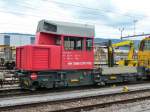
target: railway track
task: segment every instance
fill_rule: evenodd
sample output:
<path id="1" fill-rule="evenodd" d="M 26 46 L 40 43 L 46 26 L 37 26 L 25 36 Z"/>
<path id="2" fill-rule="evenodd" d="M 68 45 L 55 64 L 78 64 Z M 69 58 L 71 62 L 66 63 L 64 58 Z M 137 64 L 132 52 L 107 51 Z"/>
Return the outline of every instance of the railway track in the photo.
<path id="1" fill-rule="evenodd" d="M 64 112 L 73 112 L 88 111 L 93 110 L 97 108 L 105 108 L 111 106 L 116 105 L 120 104 L 118 105 L 123 104 L 132 103 L 143 100 L 147 100 L 150 99 L 150 96 L 145 96 L 141 97 L 131 98 L 127 99 L 129 98 L 126 99 L 116 100 L 108 102 L 102 103 L 93 104 L 87 105 L 78 106 L 71 108 L 62 109 L 58 110 L 53 110 L 53 112 L 61 112 L 59 111 Z M 150 110 L 150 109 L 143 109 L 143 111 L 147 111 Z M 79 100 L 83 100 L 85 99 L 81 99 Z M 113 97 L 115 96 L 110 96 Z M 96 98 L 98 98 L 97 96 Z M 64 103 L 66 103 L 65 101 Z"/>
<path id="2" fill-rule="evenodd" d="M 41 107 L 43 110 L 49 108 L 49 111 L 60 112 L 60 111 L 65 112 L 75 112 L 83 110 L 91 110 L 97 108 L 102 108 L 107 107 L 113 105 L 121 104 L 130 103 L 142 100 L 150 99 L 150 86 L 145 86 L 147 87 L 141 86 L 140 88 L 132 86 L 128 88 L 130 89 L 130 91 L 126 93 L 121 91 L 121 88 L 118 88 L 114 90 L 112 88 L 111 92 L 109 89 L 102 91 L 104 90 L 99 91 L 97 90 L 93 90 L 93 92 L 89 90 L 90 91 L 80 91 L 80 93 L 78 92 L 68 92 L 68 95 L 66 95 L 67 92 L 54 95 L 53 93 L 43 96 L 38 95 L 38 96 L 31 95 L 30 98 L 30 100 L 29 99 L 29 98 L 21 98 L 21 100 L 27 100 L 27 101 L 27 102 L 19 102 L 13 105 L 5 102 L 9 102 L 9 100 L 7 99 L 0 99 L 1 100 L 0 105 L 0 111 L 10 111 L 18 109 L 18 110 L 24 112 L 25 110 L 23 109 L 29 109 L 31 110 L 35 108 L 36 106 L 36 110 L 38 107 L 40 111 Z M 15 100 L 19 100 L 19 98 L 13 99 L 14 98 L 10 99 L 15 102 L 18 102 Z M 28 103 L 28 99 L 30 101 Z M 31 100 L 33 98 L 32 102 Z M 39 100 L 36 99 L 38 98 Z"/>
<path id="3" fill-rule="evenodd" d="M 91 90 L 99 88 L 99 86 L 86 86 L 80 87 L 64 88 L 59 88 L 55 89 L 57 88 L 51 89 L 45 89 L 45 88 L 37 90 L 37 91 L 21 90 L 21 88 L 17 85 L 8 87 L 4 88 L 1 88 L 0 91 L 0 98 L 14 97 L 21 96 L 36 95 L 40 94 L 53 93 L 65 92 L 74 91 L 87 90 Z M 103 87 L 100 88 L 103 89 L 110 88 L 110 85 Z M 135 84 L 127 84 L 130 85 L 137 85 Z M 148 82 L 145 82 L 146 85 Z M 122 86 L 124 85 L 119 85 Z"/>
<path id="4" fill-rule="evenodd" d="M 0 98 L 4 98 L 13 97 L 21 96 L 36 95 L 42 94 L 53 93 L 65 92 L 74 91 L 78 91 L 83 90 L 94 89 L 95 87 L 95 89 L 98 87 L 92 86 L 87 86 L 79 87 L 65 88 L 59 88 L 55 89 L 57 88 L 51 89 L 45 89 L 45 88 L 37 90 L 38 91 L 23 90 L 21 90 L 21 88 L 17 86 L 10 88 L 4 88 L 2 89 L 1 87 L 0 92 Z M 108 87 L 103 87 L 106 88 Z"/>

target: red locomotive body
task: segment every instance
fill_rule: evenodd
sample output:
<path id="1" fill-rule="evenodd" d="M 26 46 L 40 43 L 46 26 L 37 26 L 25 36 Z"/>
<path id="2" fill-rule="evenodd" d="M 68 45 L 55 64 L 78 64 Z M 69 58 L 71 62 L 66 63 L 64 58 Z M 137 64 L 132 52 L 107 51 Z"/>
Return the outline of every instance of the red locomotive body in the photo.
<path id="1" fill-rule="evenodd" d="M 17 48 L 17 56 L 16 58 L 17 68 L 21 70 L 39 71 L 42 70 L 68 70 L 93 69 L 94 56 L 93 47 L 93 39 L 94 35 L 88 36 L 85 34 L 84 33 L 80 35 L 80 33 L 76 34 L 72 32 L 70 33 L 72 34 L 68 34 L 68 32 L 59 34 L 60 33 L 51 32 L 47 30 L 48 31 L 45 31 L 41 30 L 43 31 L 38 31 L 36 36 L 36 40 L 34 45 L 30 45 L 22 46 Z M 80 31 L 75 31 L 78 32 L 82 32 Z"/>

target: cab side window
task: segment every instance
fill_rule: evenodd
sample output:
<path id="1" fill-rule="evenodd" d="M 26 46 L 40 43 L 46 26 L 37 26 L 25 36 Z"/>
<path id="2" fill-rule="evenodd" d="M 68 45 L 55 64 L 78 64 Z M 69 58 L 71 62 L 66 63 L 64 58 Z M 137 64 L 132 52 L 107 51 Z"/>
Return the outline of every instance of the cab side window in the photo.
<path id="1" fill-rule="evenodd" d="M 55 41 L 56 45 L 61 45 L 61 38 L 59 37 L 55 37 Z"/>
<path id="2" fill-rule="evenodd" d="M 150 40 L 146 40 L 145 39 L 144 44 L 143 50 L 146 51 L 150 50 Z"/>
<path id="3" fill-rule="evenodd" d="M 86 50 L 92 50 L 92 39 L 91 38 L 87 38 L 86 41 Z"/>
<path id="4" fill-rule="evenodd" d="M 139 50 L 142 51 L 143 51 L 144 45 L 144 41 L 141 41 Z"/>
<path id="5" fill-rule="evenodd" d="M 68 36 L 64 37 L 64 49 L 67 50 L 83 50 L 83 38 L 79 37 L 71 37 Z"/>

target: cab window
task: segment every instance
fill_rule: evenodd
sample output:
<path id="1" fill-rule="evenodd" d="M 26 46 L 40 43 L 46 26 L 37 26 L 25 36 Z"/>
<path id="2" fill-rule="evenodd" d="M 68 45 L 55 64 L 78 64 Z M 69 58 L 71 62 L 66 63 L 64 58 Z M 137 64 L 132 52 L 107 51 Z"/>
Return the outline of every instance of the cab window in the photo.
<path id="1" fill-rule="evenodd" d="M 61 38 L 59 37 L 55 37 L 55 41 L 56 45 L 61 45 Z"/>
<path id="2" fill-rule="evenodd" d="M 83 50 L 83 38 L 79 37 L 73 37 L 65 36 L 64 39 L 64 49 L 67 50 Z"/>
<path id="3" fill-rule="evenodd" d="M 144 44 L 143 50 L 146 51 L 150 50 L 150 40 L 146 40 L 145 39 Z"/>
<path id="4" fill-rule="evenodd" d="M 142 51 L 143 51 L 144 45 L 144 41 L 141 41 L 139 50 Z"/>
<path id="5" fill-rule="evenodd" d="M 92 39 L 91 38 L 87 38 L 86 41 L 86 50 L 92 50 Z"/>

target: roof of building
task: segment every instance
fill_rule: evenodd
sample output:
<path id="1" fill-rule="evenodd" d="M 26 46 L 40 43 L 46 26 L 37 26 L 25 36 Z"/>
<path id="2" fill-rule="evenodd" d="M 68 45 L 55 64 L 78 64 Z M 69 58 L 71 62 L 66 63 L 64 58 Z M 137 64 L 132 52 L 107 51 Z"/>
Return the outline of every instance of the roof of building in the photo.
<path id="1" fill-rule="evenodd" d="M 4 33 L 0 33 L 0 34 L 5 35 L 21 35 L 32 36 L 36 36 L 32 34 L 20 33 L 16 33 L 6 32 Z"/>

